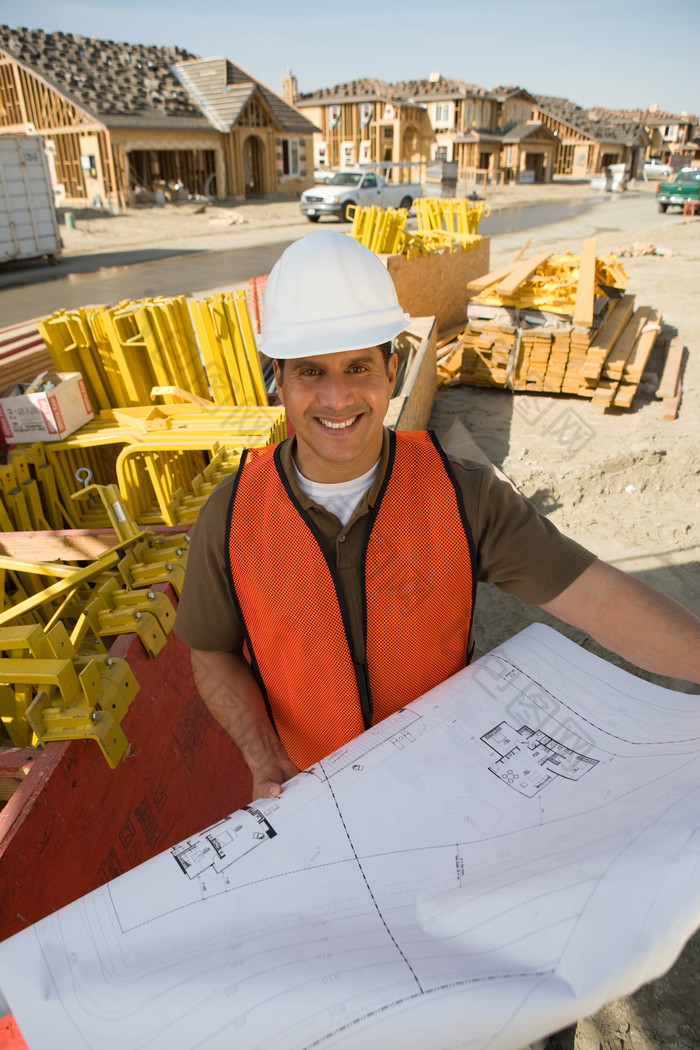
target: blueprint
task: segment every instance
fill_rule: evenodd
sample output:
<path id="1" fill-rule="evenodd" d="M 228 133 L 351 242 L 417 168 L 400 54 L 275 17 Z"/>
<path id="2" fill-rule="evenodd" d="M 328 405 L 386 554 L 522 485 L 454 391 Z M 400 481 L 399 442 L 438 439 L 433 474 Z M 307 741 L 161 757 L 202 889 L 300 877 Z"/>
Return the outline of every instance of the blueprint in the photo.
<path id="1" fill-rule="evenodd" d="M 593 656 L 549 628 L 536 624 L 288 783 L 279 799 L 257 801 L 0 944 L 0 988 L 32 1050 L 376 1050 L 396 1046 L 406 1050 L 517 1050 L 667 971 L 700 923 L 700 697 L 655 687 Z"/>

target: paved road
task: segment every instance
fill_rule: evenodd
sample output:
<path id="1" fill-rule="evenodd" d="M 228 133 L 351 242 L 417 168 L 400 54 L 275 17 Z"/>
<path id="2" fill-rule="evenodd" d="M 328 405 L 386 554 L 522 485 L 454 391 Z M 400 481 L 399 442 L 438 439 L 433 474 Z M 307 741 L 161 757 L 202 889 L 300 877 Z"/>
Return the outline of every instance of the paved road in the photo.
<path id="1" fill-rule="evenodd" d="M 65 257 L 56 267 L 42 261 L 0 265 L 0 328 L 50 314 L 56 310 L 161 295 L 196 294 L 216 288 L 241 286 L 251 277 L 267 274 L 286 246 L 310 230 L 307 225 L 260 229 L 255 235 L 258 244 L 224 251 L 169 249 L 124 250 Z M 481 231 L 490 236 L 498 235 L 505 241 L 523 231 L 556 229 L 558 224 L 578 219 L 585 237 L 592 235 L 605 226 L 607 214 L 618 209 L 610 194 L 577 202 L 524 205 L 495 212 L 482 222 Z M 637 216 L 652 209 L 653 205 L 641 195 L 636 200 L 631 193 L 624 203 Z M 657 216 L 659 220 L 674 221 L 673 217 Z M 348 229 L 333 223 L 333 229 Z"/>
<path id="2" fill-rule="evenodd" d="M 71 309 L 91 304 L 102 304 L 146 297 L 190 294 L 222 285 L 236 286 L 255 276 L 267 274 L 280 254 L 291 241 L 258 247 L 214 252 L 199 251 L 171 253 L 166 251 L 127 252 L 75 257 L 62 263 L 72 271 L 63 275 L 45 262 L 15 273 L 15 278 L 28 282 L 0 289 L 0 328 L 49 314 L 59 309 Z M 84 265 L 89 265 L 93 268 L 85 272 Z"/>

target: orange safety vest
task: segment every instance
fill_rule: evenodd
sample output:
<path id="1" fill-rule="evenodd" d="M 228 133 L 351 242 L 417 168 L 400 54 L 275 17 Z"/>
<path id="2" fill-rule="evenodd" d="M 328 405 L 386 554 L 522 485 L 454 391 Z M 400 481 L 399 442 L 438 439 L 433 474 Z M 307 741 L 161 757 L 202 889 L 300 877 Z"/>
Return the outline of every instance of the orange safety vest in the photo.
<path id="1" fill-rule="evenodd" d="M 460 492 L 442 448 L 428 432 L 390 432 L 390 455 L 385 479 L 369 518 L 364 558 L 366 664 L 354 664 L 351 635 L 340 582 L 317 528 L 295 498 L 281 467 L 278 447 L 246 450 L 237 477 L 229 508 L 228 551 L 234 599 L 238 607 L 254 673 L 263 692 L 271 718 L 290 759 L 303 770 L 466 666 L 475 587 L 475 552 Z M 361 696 L 369 697 L 370 715 L 363 718 Z"/>

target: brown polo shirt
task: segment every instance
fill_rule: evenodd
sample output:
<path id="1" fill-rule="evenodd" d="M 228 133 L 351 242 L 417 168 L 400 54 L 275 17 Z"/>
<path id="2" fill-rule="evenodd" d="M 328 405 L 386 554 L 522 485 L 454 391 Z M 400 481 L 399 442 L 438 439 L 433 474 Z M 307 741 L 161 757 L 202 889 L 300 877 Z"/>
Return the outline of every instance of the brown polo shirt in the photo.
<path id="1" fill-rule="evenodd" d="M 596 557 L 557 530 L 535 507 L 483 464 L 448 458 L 463 496 L 467 519 L 475 542 L 478 580 L 493 583 L 528 603 L 543 604 L 562 592 Z M 243 632 L 231 594 L 228 564 L 228 511 L 235 475 L 219 483 L 199 513 L 191 538 L 186 574 L 174 626 L 179 637 L 193 649 L 239 651 L 243 644 Z M 315 523 L 336 566 L 347 607 L 356 661 L 364 661 L 364 651 L 361 569 L 368 515 L 382 486 L 388 460 L 388 436 L 386 432 L 377 476 L 368 493 L 363 497 L 346 526 L 303 493 L 299 488 L 292 462 L 294 438 L 281 445 L 281 463 L 295 498 Z M 319 608 L 319 629 L 323 622 L 323 610 Z"/>

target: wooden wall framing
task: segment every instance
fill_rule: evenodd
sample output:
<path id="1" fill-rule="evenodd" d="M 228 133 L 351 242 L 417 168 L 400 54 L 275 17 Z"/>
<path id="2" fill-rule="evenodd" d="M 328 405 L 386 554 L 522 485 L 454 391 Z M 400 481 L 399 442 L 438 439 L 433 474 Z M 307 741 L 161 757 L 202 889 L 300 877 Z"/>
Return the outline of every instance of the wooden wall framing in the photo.
<path id="1" fill-rule="evenodd" d="M 262 96 L 253 96 L 233 129 L 223 133 L 214 129 L 190 130 L 138 127 L 110 128 L 73 103 L 39 76 L 7 57 L 0 57 L 0 133 L 26 134 L 29 130 L 45 137 L 58 186 L 57 201 L 73 204 L 88 204 L 98 182 L 103 205 L 113 201 L 123 207 L 131 202 L 134 180 L 130 172 L 130 155 L 139 151 L 146 155 L 139 158 L 139 176 L 145 174 L 167 181 L 182 181 L 191 194 L 211 193 L 214 186 L 216 198 L 268 195 L 280 191 L 277 139 L 288 136 Z M 80 156 L 87 154 L 97 156 L 98 180 L 86 180 Z M 301 141 L 304 159 L 312 154 L 310 133 L 288 135 Z M 297 193 L 305 186 L 304 175 L 292 183 Z M 89 137 L 97 141 L 97 150 L 84 140 Z"/>

